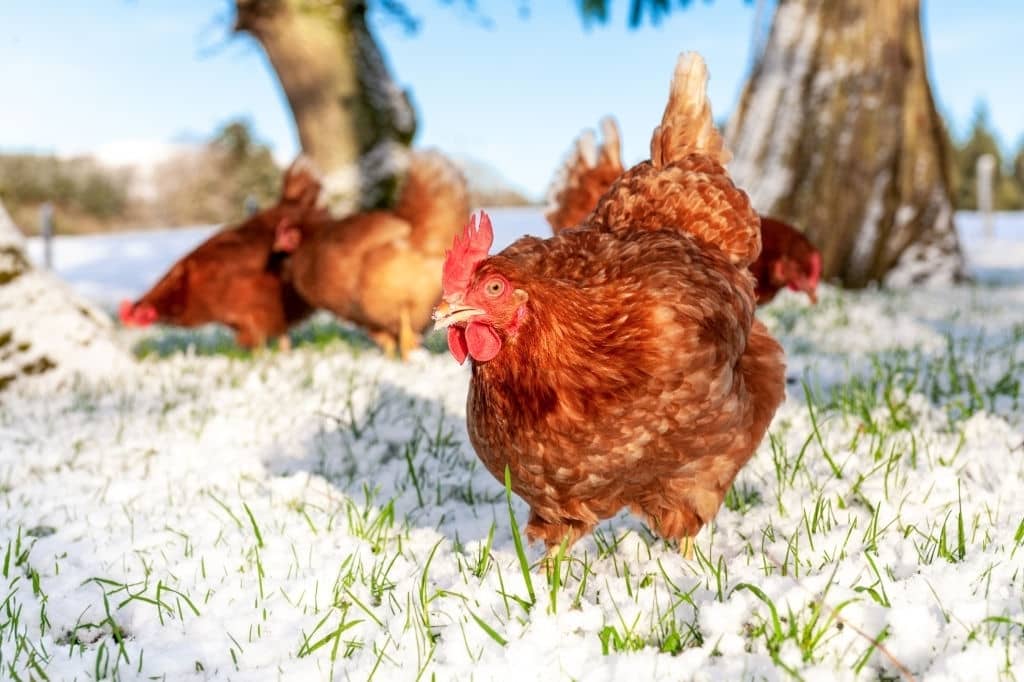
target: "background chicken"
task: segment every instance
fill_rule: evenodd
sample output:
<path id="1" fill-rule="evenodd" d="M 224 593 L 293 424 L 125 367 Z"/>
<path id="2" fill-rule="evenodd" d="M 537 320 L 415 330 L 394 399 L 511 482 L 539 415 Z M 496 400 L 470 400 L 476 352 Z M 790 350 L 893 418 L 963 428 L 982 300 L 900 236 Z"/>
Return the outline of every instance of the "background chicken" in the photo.
<path id="1" fill-rule="evenodd" d="M 585 131 L 576 141 L 556 175 L 549 191 L 549 206 L 545 216 L 555 233 L 579 226 L 595 207 L 599 198 L 625 170 L 621 160 L 621 146 L 618 126 L 613 118 L 607 117 L 600 122 L 604 140 L 599 147 L 592 131 Z M 807 238 L 793 226 L 773 218 L 761 217 L 762 252 L 750 268 L 757 281 L 756 291 L 758 305 L 770 302 L 782 288 L 805 292 L 813 303 L 817 301 L 816 289 L 821 275 L 821 255 Z"/>
<path id="2" fill-rule="evenodd" d="M 472 222 L 450 252 L 443 270 L 444 299 L 435 312 L 438 327 L 447 327 L 449 348 L 458 361 L 473 361 L 466 419 L 471 442 L 488 470 L 501 480 L 508 466 L 514 490 L 532 507 L 526 535 L 544 541 L 550 550 L 566 539 L 571 543 L 625 506 L 644 517 L 657 533 L 690 549 L 692 538 L 716 513 L 737 472 L 753 454 L 784 395 L 783 350 L 755 318 L 753 280 L 747 269 L 761 249 L 759 221 L 745 193 L 734 186 L 724 167 L 728 154 L 713 123 L 705 92 L 707 73 L 701 57 L 685 53 L 678 61 L 664 117 L 651 142 L 651 159 L 630 169 L 609 188 L 581 229 L 561 231 L 547 241 L 525 236 L 495 256 L 487 256 L 494 235 L 488 217 Z"/>
<path id="3" fill-rule="evenodd" d="M 420 343 L 422 331 L 429 325 L 431 309 L 442 295 L 437 276 L 443 262 L 445 250 L 469 215 L 468 193 L 462 173 L 438 151 L 415 151 L 396 207 L 390 211 L 371 211 L 335 221 L 324 217 L 295 224 L 283 224 L 278 230 L 276 247 L 291 254 L 284 268 L 286 278 L 311 305 L 327 310 L 366 329 L 374 340 L 391 355 L 398 349 L 403 359 Z"/>
<path id="4" fill-rule="evenodd" d="M 805 235 L 789 224 L 769 217 L 761 216 L 762 252 L 758 259 L 749 267 L 756 280 L 757 304 L 762 305 L 771 301 L 782 288 L 806 293 L 813 304 L 817 302 L 816 290 L 822 270 L 821 254 Z"/>
<path id="5" fill-rule="evenodd" d="M 300 157 L 285 173 L 281 198 L 277 204 L 254 215 L 241 224 L 215 234 L 177 262 L 146 294 L 133 303 L 125 300 L 120 306 L 120 320 L 127 326 L 146 326 L 155 322 L 186 327 L 193 327 L 209 323 L 221 323 L 235 330 L 237 344 L 247 348 L 258 346 L 272 338 L 285 335 L 289 327 L 307 317 L 312 309 L 281 276 L 283 256 L 272 252 L 279 226 L 294 225 L 326 214 L 315 206 L 321 185 L 306 160 Z"/>

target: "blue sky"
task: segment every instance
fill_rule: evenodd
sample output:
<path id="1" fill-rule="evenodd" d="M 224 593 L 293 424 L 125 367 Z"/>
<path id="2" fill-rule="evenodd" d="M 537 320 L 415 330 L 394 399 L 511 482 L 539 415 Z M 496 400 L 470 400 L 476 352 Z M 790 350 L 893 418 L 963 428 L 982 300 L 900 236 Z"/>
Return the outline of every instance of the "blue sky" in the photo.
<path id="1" fill-rule="evenodd" d="M 617 12 L 607 25 L 584 30 L 573 0 L 532 0 L 529 19 L 518 15 L 519 0 L 477 0 L 493 27 L 436 0 L 407 0 L 412 12 L 422 19 L 421 29 L 411 37 L 398 25 L 375 15 L 373 23 L 399 83 L 411 87 L 421 123 L 417 143 L 484 160 L 531 194 L 540 195 L 573 136 L 609 112 L 622 123 L 627 161 L 643 159 L 649 132 L 661 110 L 675 57 L 681 49 L 698 49 L 708 61 L 712 76 L 710 91 L 717 119 L 732 110 L 749 67 L 754 6 L 738 0 L 695 3 L 655 27 L 626 30 L 626 0 L 615 1 Z M 258 45 L 246 36 L 231 36 L 228 0 L 51 0 L 43 2 L 0 0 L 0 149 L 75 152 L 116 144 L 143 147 L 148 143 L 203 139 L 232 117 L 247 116 L 281 159 L 297 151 L 297 139 L 283 95 Z M 982 10 L 954 0 L 925 0 L 925 30 L 935 91 L 941 107 L 963 131 L 978 99 L 985 99 L 1004 146 L 1016 145 L 1024 133 L 1024 50 L 1021 46 L 1024 6 L 1019 0 L 989 0 Z"/>

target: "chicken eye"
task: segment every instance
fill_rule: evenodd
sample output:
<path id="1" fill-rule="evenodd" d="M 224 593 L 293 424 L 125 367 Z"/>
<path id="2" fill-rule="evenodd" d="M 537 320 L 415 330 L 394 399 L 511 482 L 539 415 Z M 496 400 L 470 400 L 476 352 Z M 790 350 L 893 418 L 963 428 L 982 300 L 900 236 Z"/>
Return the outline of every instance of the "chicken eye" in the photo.
<path id="1" fill-rule="evenodd" d="M 488 295 L 492 297 L 497 297 L 504 291 L 504 283 L 500 280 L 495 279 L 487 283 L 485 287 L 485 290 Z"/>

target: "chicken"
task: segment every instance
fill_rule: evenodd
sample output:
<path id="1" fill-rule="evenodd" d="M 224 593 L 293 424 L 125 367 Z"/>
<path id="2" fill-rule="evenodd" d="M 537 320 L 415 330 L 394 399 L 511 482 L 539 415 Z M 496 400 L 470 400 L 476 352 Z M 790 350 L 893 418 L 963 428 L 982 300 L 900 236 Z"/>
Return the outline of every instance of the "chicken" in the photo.
<path id="1" fill-rule="evenodd" d="M 750 269 L 756 280 L 756 292 L 758 304 L 762 305 L 771 301 L 782 288 L 805 292 L 813 304 L 817 302 L 817 289 L 822 269 L 821 254 L 805 235 L 789 224 L 773 218 L 761 216 L 762 252 Z"/>
<path id="2" fill-rule="evenodd" d="M 747 269 L 761 251 L 759 222 L 746 194 L 734 186 L 723 166 L 729 155 L 713 125 L 705 91 L 707 74 L 701 57 L 686 53 L 678 61 L 662 123 L 653 134 L 651 160 L 631 168 L 609 188 L 580 229 L 562 231 L 548 239 L 523 237 L 496 255 L 488 255 L 494 234 L 488 216 L 472 221 L 451 248 L 443 268 L 443 299 L 435 311 L 436 327 L 447 328 L 449 350 L 458 362 L 471 361 L 472 372 L 467 404 L 467 426 L 471 443 L 488 470 L 501 481 L 508 466 L 512 488 L 531 508 L 526 537 L 545 542 L 550 553 L 564 541 L 570 544 L 625 507 L 644 518 L 659 536 L 678 541 L 686 554 L 700 528 L 715 516 L 735 475 L 754 453 L 784 395 L 783 350 L 755 317 L 753 279 Z"/>
<path id="3" fill-rule="evenodd" d="M 587 130 L 577 140 L 556 174 L 549 191 L 549 207 L 545 215 L 555 233 L 580 225 L 595 207 L 599 198 L 625 170 L 621 160 L 620 135 L 614 118 L 607 117 L 600 122 L 605 141 L 598 147 L 593 133 Z M 757 281 L 756 293 L 758 305 L 769 303 L 782 288 L 805 292 L 814 304 L 817 300 L 816 289 L 821 275 L 821 255 L 809 240 L 794 227 L 777 219 L 761 216 L 762 252 L 750 268 Z"/>
<path id="4" fill-rule="evenodd" d="M 234 330 L 237 343 L 244 348 L 258 347 L 273 337 L 282 337 L 291 326 L 308 316 L 313 310 L 281 276 L 282 256 L 272 253 L 278 226 L 295 224 L 324 213 L 315 206 L 321 187 L 306 160 L 301 157 L 286 171 L 280 200 L 277 204 L 254 215 L 241 224 L 215 234 L 177 262 L 148 292 L 135 302 L 122 302 L 119 313 L 122 323 L 128 326 L 146 326 L 155 322 L 186 327 L 193 327 L 214 322 L 226 325 Z"/>
<path id="5" fill-rule="evenodd" d="M 413 152 L 405 183 L 393 211 L 370 211 L 339 220 L 324 219 L 307 221 L 299 225 L 282 225 L 277 234 L 277 248 L 289 253 L 284 270 L 287 281 L 313 306 L 328 310 L 337 316 L 363 327 L 390 356 L 399 351 L 403 360 L 420 344 L 422 331 L 429 326 L 431 310 L 442 294 L 437 275 L 444 260 L 444 250 L 469 216 L 468 194 L 462 173 L 438 151 Z"/>

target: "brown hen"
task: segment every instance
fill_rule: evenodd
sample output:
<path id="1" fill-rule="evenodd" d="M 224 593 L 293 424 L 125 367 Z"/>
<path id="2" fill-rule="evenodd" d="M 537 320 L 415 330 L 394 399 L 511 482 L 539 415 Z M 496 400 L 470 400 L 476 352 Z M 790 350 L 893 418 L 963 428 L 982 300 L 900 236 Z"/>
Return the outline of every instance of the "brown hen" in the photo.
<path id="1" fill-rule="evenodd" d="M 501 481 L 508 466 L 513 490 L 531 506 L 527 537 L 555 548 L 564 540 L 570 544 L 625 507 L 645 518 L 655 532 L 688 548 L 700 528 L 714 517 L 735 475 L 754 453 L 784 395 L 783 350 L 755 318 L 753 280 L 747 269 L 761 250 L 759 221 L 745 194 L 734 186 L 723 166 L 728 155 L 713 125 L 705 93 L 706 69 L 699 55 L 685 54 L 679 58 L 662 124 L 653 135 L 651 160 L 629 170 L 612 185 L 580 229 L 562 231 L 550 239 L 522 238 L 497 255 L 487 256 L 494 235 L 487 216 L 470 224 L 451 249 L 443 270 L 444 299 L 435 312 L 438 327 L 447 327 L 449 348 L 459 362 L 471 358 L 472 376 L 467 405 L 467 426 L 472 445 L 490 472 Z"/>
<path id="2" fill-rule="evenodd" d="M 431 309 L 440 299 L 441 288 L 436 276 L 444 260 L 444 250 L 469 216 L 468 194 L 462 173 L 438 151 L 413 152 L 403 188 L 394 210 L 365 212 L 339 220 L 323 218 L 294 225 L 284 224 L 278 231 L 277 248 L 291 253 L 284 267 L 285 277 L 310 304 L 363 327 L 389 355 L 399 351 L 403 359 L 420 344 L 422 331 L 429 326 Z"/>
<path id="3" fill-rule="evenodd" d="M 239 225 L 218 232 L 181 259 L 145 294 L 135 302 L 124 301 L 120 307 L 120 320 L 127 326 L 144 326 L 157 322 L 170 325 L 193 327 L 211 323 L 221 323 L 234 330 L 237 343 L 246 348 L 256 347 L 275 337 L 281 337 L 284 344 L 287 330 L 310 314 L 313 310 L 281 276 L 282 256 L 273 253 L 276 232 L 280 226 L 302 222 L 323 213 L 316 205 L 321 186 L 306 160 L 300 157 L 285 173 L 281 197 L 276 205 L 255 214 Z"/>

